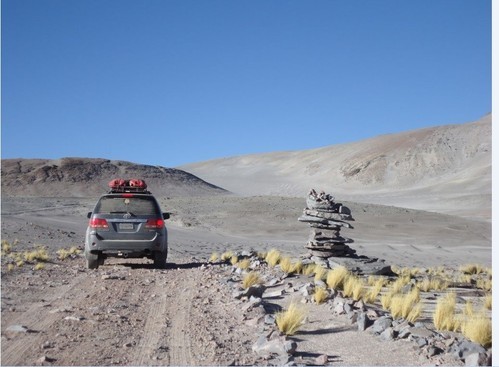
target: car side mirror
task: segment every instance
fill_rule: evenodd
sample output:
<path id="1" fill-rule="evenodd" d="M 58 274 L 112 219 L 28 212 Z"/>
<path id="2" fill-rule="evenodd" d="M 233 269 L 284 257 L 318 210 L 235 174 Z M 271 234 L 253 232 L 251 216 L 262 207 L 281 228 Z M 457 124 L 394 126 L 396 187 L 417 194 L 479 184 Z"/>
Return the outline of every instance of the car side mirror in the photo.
<path id="1" fill-rule="evenodd" d="M 163 213 L 163 219 L 165 219 L 165 220 L 170 218 L 170 213 Z"/>
<path id="2" fill-rule="evenodd" d="M 92 213 L 93 212 L 88 212 L 87 214 L 87 218 L 89 218 L 90 220 Z"/>

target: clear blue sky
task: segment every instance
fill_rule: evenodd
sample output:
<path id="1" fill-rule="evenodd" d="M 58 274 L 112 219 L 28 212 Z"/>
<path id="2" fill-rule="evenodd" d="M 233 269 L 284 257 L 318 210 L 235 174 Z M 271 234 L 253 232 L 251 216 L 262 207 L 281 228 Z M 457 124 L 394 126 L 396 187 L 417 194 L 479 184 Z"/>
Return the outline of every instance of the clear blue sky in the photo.
<path id="1" fill-rule="evenodd" d="M 101 157 L 169 167 L 216 158 L 260 152 L 306 149 L 354 141 L 378 135 L 436 125 L 473 121 L 491 111 L 491 0 L 327 0 L 238 0 L 2 0 L 2 158 Z"/>

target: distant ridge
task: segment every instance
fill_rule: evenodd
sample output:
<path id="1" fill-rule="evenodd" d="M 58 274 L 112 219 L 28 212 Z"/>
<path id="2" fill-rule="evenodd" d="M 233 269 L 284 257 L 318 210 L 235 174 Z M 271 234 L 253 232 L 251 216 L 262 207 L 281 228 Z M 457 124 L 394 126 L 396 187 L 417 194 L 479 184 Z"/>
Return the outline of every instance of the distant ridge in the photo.
<path id="1" fill-rule="evenodd" d="M 119 161 L 95 158 L 62 158 L 57 160 L 37 159 L 2 159 L 1 179 L 2 195 L 9 196 L 73 197 L 93 197 L 98 196 L 108 191 L 107 183 L 114 178 L 141 178 L 145 179 L 151 192 L 158 196 L 195 196 L 227 194 L 226 190 L 211 184 L 187 172 L 177 169 Z"/>
<path id="2" fill-rule="evenodd" d="M 181 166 L 185 170 L 236 193 L 244 195 L 268 195 L 305 196 L 310 188 L 322 189 L 344 199 L 405 207 L 486 219 L 491 219 L 491 114 L 475 122 L 434 127 L 394 134 L 384 135 L 357 142 L 308 150 L 247 155 L 214 160 Z"/>

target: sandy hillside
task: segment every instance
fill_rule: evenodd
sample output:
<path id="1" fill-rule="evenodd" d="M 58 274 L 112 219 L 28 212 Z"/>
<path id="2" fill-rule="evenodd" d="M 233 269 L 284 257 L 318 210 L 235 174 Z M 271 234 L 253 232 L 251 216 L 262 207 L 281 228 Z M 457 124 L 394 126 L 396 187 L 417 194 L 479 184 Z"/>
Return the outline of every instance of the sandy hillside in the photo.
<path id="1" fill-rule="evenodd" d="M 224 189 L 208 183 L 189 173 L 176 169 L 104 159 L 80 158 L 62 158 L 57 160 L 35 159 L 3 159 L 1 176 L 2 180 L 2 195 L 7 196 L 65 197 L 93 197 L 107 192 L 107 184 L 111 179 L 119 177 L 126 178 L 140 178 L 145 179 L 149 186 L 155 188 L 156 195 L 173 196 L 184 196 L 193 195 L 200 196 L 227 193 Z"/>
<path id="2" fill-rule="evenodd" d="M 226 158 L 186 165 L 181 168 L 215 184 L 242 195 L 278 195 L 303 197 L 311 187 L 325 190 L 342 199 L 428 210 L 468 217 L 490 219 L 491 213 L 491 114 L 477 121 L 469 123 L 434 127 L 396 134 L 384 135 L 358 142 L 303 151 L 277 152 Z"/>

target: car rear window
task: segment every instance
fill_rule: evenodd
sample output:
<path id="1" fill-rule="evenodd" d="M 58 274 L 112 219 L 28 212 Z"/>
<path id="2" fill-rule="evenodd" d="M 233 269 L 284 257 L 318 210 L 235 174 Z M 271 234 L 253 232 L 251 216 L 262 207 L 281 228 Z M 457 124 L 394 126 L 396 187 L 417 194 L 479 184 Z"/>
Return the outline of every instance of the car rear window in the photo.
<path id="1" fill-rule="evenodd" d="M 137 196 L 126 198 L 120 196 L 118 197 L 111 197 L 102 197 L 96 206 L 94 213 L 99 214 L 110 214 L 131 213 L 136 216 L 141 215 L 158 215 L 158 209 L 155 200 L 151 197 L 141 197 Z"/>

